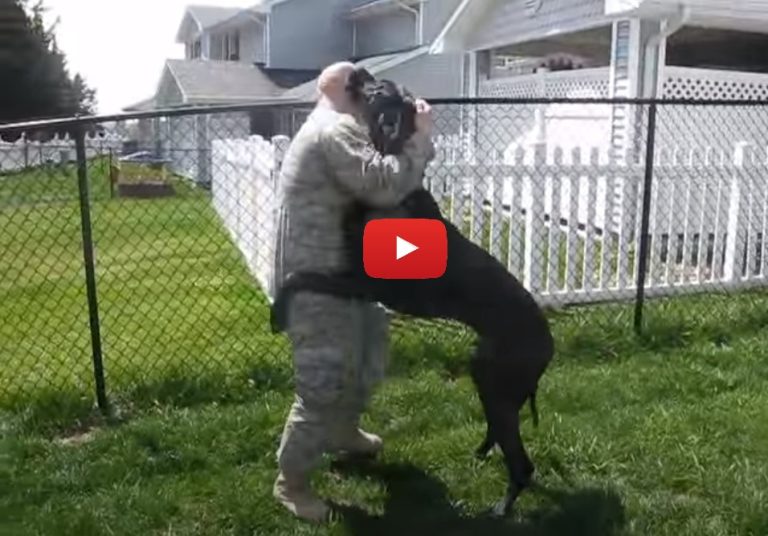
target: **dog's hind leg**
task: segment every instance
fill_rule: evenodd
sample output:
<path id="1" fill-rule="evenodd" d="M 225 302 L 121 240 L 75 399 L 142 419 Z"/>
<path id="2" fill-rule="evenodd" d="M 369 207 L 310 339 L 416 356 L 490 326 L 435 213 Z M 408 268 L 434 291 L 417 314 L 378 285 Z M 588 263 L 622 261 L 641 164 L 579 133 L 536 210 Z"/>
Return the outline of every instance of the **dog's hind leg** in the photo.
<path id="1" fill-rule="evenodd" d="M 494 398 L 496 395 L 494 391 L 491 371 L 489 370 L 487 358 L 482 357 L 490 350 L 488 342 L 481 341 L 471 362 L 471 376 L 475 385 L 481 404 L 487 425 L 485 438 L 481 444 L 475 451 L 475 457 L 483 461 L 488 455 L 491 450 L 497 443 L 494 431 L 493 415 L 491 409 L 496 402 Z"/>
<path id="2" fill-rule="evenodd" d="M 475 451 L 475 457 L 479 460 L 485 460 L 490 452 L 496 444 L 496 441 L 493 437 L 492 426 L 488 422 L 487 428 L 486 435 L 483 441 L 479 447 Z"/>
<path id="3" fill-rule="evenodd" d="M 519 413 L 522 403 L 511 404 L 507 403 L 498 417 L 497 439 L 503 452 L 509 478 L 508 487 L 505 497 L 494 507 L 494 513 L 501 515 L 507 515 L 511 510 L 517 498 L 523 490 L 529 487 L 534 473 L 534 467 L 525 449 L 520 432 L 520 418 Z"/>

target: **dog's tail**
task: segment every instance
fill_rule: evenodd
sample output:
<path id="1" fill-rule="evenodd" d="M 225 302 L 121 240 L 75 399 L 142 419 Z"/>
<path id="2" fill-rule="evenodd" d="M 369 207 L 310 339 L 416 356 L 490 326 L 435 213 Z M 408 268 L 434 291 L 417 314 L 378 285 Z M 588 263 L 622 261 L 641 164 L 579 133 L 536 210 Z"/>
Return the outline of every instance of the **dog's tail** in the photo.
<path id="1" fill-rule="evenodd" d="M 534 390 L 529 397 L 529 403 L 532 415 L 532 420 L 534 427 L 538 428 L 539 422 L 539 415 L 537 410 L 536 401 L 536 391 Z"/>

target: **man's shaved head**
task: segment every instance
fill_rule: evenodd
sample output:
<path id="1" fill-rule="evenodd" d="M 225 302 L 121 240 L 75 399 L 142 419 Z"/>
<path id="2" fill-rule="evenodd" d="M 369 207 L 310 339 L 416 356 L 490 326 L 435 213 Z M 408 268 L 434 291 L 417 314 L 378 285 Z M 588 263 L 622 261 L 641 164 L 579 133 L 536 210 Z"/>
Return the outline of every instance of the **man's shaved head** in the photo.
<path id="1" fill-rule="evenodd" d="M 338 111 L 345 111 L 350 107 L 349 99 L 345 89 L 348 78 L 355 68 L 351 62 L 337 62 L 326 67 L 321 73 L 318 79 L 317 88 L 321 101 L 325 101 Z"/>

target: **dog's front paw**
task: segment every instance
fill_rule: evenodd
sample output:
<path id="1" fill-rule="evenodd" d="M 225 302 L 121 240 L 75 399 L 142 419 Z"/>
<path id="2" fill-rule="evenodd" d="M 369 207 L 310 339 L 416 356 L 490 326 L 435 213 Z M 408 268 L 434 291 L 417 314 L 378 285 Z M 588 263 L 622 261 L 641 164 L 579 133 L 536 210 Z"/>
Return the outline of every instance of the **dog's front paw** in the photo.
<path id="1" fill-rule="evenodd" d="M 507 517 L 512 510 L 512 505 L 506 496 L 495 504 L 491 510 L 492 515 L 496 517 Z"/>
<path id="2" fill-rule="evenodd" d="M 487 460 L 491 451 L 492 447 L 484 448 L 480 448 L 476 449 L 474 453 L 474 457 L 479 461 L 483 462 Z"/>
<path id="3" fill-rule="evenodd" d="M 492 515 L 499 517 L 507 517 L 513 512 L 515 503 L 519 495 L 519 492 L 515 486 L 511 486 L 507 491 L 504 497 L 495 504 L 492 509 Z"/>
<path id="4" fill-rule="evenodd" d="M 490 433 L 485 439 L 481 445 L 475 450 L 475 456 L 477 460 L 483 461 L 487 459 L 490 453 L 496 444 L 491 438 L 490 440 Z"/>

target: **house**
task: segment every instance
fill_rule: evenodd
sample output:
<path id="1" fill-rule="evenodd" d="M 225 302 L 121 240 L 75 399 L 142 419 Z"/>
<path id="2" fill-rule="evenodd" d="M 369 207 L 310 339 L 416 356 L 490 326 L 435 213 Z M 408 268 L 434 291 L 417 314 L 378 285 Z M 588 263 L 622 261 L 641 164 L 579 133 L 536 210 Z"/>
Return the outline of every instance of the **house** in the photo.
<path id="1" fill-rule="evenodd" d="M 465 83 L 470 96 L 512 98 L 634 98 L 752 100 L 768 100 L 768 0 L 729 2 L 719 0 L 463 0 L 430 48 L 432 54 L 469 54 Z M 649 107 L 624 104 L 546 104 L 481 106 L 467 127 L 473 151 L 466 156 L 471 162 L 511 162 L 516 150 L 545 143 L 547 162 L 553 162 L 555 148 L 563 148 L 567 167 L 571 149 L 606 148 L 600 158 L 617 170 L 627 163 L 644 163 Z M 701 203 L 707 213 L 723 191 L 736 204 L 743 175 L 732 171 L 744 148 L 765 149 L 768 138 L 768 111 L 767 107 L 660 105 L 656 122 L 656 162 L 668 167 L 689 162 L 691 167 L 675 172 L 680 183 L 695 184 L 715 197 Z M 612 236 L 637 237 L 641 176 L 618 171 L 604 206 L 610 207 L 613 223 L 605 225 Z M 569 188 L 579 188 L 579 198 L 584 196 L 583 181 L 563 181 L 565 199 L 575 199 Z M 665 213 L 662 209 L 651 220 L 671 229 L 671 222 L 660 223 Z M 731 171 L 705 172 L 708 166 L 730 166 Z M 675 194 L 669 194 L 670 208 Z"/>
<path id="2" fill-rule="evenodd" d="M 462 93 L 464 54 L 431 55 L 428 50 L 459 5 L 461 0 L 264 0 L 247 9 L 192 5 L 186 9 L 176 33 L 176 42 L 184 45 L 185 57 L 166 61 L 154 96 L 124 109 L 129 112 L 179 107 L 237 104 L 265 104 L 263 108 L 245 112 L 207 116 L 160 117 L 145 121 L 140 131 L 147 136 L 143 142 L 171 159 L 179 171 L 207 183 L 208 170 L 200 165 L 211 139 L 244 137 L 255 134 L 268 138 L 278 134 L 291 135 L 302 122 L 315 98 L 316 78 L 322 68 L 335 61 L 349 60 L 366 67 L 375 75 L 395 79 L 423 97 L 457 96 Z"/>
<path id="3" fill-rule="evenodd" d="M 768 99 L 768 0 L 753 0 L 745 3 L 708 0 L 463 0 L 431 47 L 431 53 L 469 53 L 471 67 L 465 71 L 465 82 L 471 96 L 520 98 L 529 97 L 563 98 L 572 97 L 628 97 L 754 99 Z M 593 146 L 610 146 L 615 159 L 637 156 L 644 138 L 642 111 L 639 107 L 554 105 L 530 108 L 508 120 L 499 130 L 508 134 L 508 142 L 519 143 L 541 139 L 565 147 L 581 142 Z M 739 110 L 666 107 L 660 112 L 658 126 L 659 146 L 671 141 L 683 149 L 700 148 L 701 139 L 695 134 L 729 122 L 728 114 Z M 759 143 L 759 136 L 741 140 L 723 132 L 715 136 L 716 149 L 730 150 L 735 142 Z M 549 61 L 553 56 L 569 54 L 568 61 Z M 494 118 L 497 127 L 505 118 Z"/>

